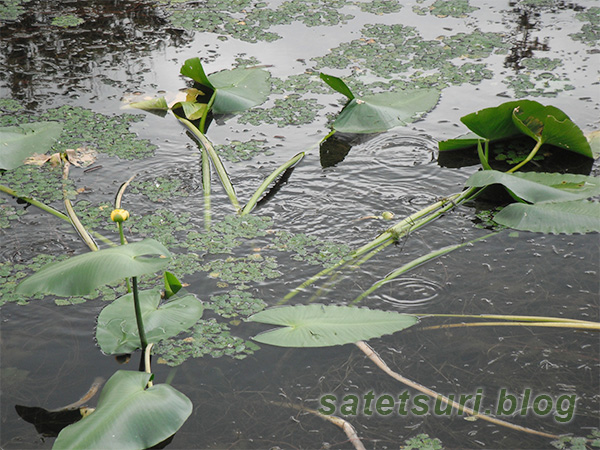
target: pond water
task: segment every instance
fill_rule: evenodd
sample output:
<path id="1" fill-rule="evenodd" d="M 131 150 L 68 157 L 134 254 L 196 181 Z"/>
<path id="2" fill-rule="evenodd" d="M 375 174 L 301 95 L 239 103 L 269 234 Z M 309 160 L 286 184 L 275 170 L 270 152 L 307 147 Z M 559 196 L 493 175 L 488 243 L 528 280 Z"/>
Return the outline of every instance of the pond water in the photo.
<path id="1" fill-rule="evenodd" d="M 134 173 L 138 175 L 125 194 L 123 206 L 133 214 L 126 231 L 129 241 L 155 236 L 177 255 L 171 269 L 208 308 L 194 331 L 159 345 L 153 368 L 157 382 L 168 381 L 192 400 L 195 410 L 167 448 L 352 448 L 343 431 L 311 414 L 277 404 L 286 402 L 317 409 L 323 394 L 400 394 L 408 388 L 386 376 L 354 346 L 313 349 L 290 349 L 251 345 L 251 337 L 267 328 L 239 320 L 265 307 L 277 304 L 288 292 L 351 249 L 368 242 L 396 221 L 460 189 L 479 165 L 438 162 L 437 142 L 465 132 L 460 116 L 513 99 L 528 98 L 563 109 L 586 134 L 599 128 L 598 48 L 598 2 L 545 0 L 497 1 L 362 1 L 358 0 L 150 2 L 8 1 L 0 2 L 0 125 L 39 120 L 63 120 L 66 130 L 56 148 L 88 146 L 100 152 L 91 168 L 72 168 L 70 190 L 77 190 L 74 205 L 83 222 L 116 241 L 119 237 L 108 218 L 116 190 Z M 55 437 L 18 417 L 14 405 L 60 408 L 82 397 L 97 376 L 107 379 L 118 369 L 137 370 L 139 353 L 125 367 L 102 353 L 94 341 L 96 318 L 106 303 L 124 292 L 121 285 L 85 299 L 22 298 L 13 293 L 15 284 L 46 261 L 87 251 L 73 230 L 62 221 L 3 194 L 0 198 L 1 410 L 0 448 L 9 449 L 51 448 Z M 471 394 L 483 388 L 485 406 L 493 407 L 502 388 L 522 398 L 522 393 L 578 396 L 575 413 L 568 423 L 532 414 L 508 418 L 515 423 L 552 434 L 591 435 L 598 427 L 598 337 L 592 332 L 528 327 L 473 327 L 406 331 L 369 342 L 393 370 L 443 394 Z M 597 235 L 547 235 L 506 231 L 418 267 L 361 300 L 364 307 L 413 313 L 542 315 L 598 321 L 600 243 Z M 232 208 L 214 176 L 212 203 L 213 234 L 205 235 L 199 147 L 174 118 L 123 109 L 126 98 L 175 94 L 187 84 L 178 71 L 185 59 L 200 56 L 208 73 L 239 66 L 266 65 L 275 88 L 266 103 L 236 116 L 216 117 L 206 133 L 223 157 L 239 198 L 246 200 L 270 172 L 301 150 L 308 153 L 277 193 L 243 222 L 234 218 Z M 367 448 L 395 448 L 423 432 L 446 448 L 551 448 L 550 439 L 452 415 L 360 415 L 348 418 Z M 353 89 L 364 94 L 406 87 L 434 86 L 442 91 L 438 105 L 421 120 L 377 135 L 340 137 L 325 148 L 317 147 L 344 101 L 317 78 L 320 70 L 344 78 Z M 457 209 L 378 254 L 327 289 L 309 288 L 289 301 L 347 304 L 391 271 L 429 251 L 485 235 L 475 216 L 489 204 L 478 202 Z M 0 175 L 0 183 L 62 208 L 60 172 L 29 167 Z M 598 164 L 575 159 L 570 170 L 598 176 Z M 375 218 L 386 210 L 396 215 L 392 223 Z"/>

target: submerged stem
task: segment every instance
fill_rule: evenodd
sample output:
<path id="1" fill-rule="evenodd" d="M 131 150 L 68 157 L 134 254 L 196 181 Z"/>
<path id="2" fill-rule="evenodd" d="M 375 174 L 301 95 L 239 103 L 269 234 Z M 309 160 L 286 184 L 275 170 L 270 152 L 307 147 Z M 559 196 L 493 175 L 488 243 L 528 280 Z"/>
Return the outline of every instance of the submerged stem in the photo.
<path id="1" fill-rule="evenodd" d="M 529 154 L 523 161 L 506 172 L 508 173 L 512 173 L 514 172 L 533 159 L 533 158 L 536 154 L 543 143 L 542 139 L 538 140 L 535 146 Z"/>

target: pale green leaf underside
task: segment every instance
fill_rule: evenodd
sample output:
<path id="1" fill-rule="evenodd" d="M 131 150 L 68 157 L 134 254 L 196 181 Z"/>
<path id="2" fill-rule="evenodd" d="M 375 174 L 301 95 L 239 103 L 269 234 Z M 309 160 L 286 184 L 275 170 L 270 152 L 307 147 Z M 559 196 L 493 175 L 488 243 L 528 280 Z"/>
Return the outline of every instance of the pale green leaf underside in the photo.
<path id="1" fill-rule="evenodd" d="M 583 200 L 578 201 L 551 203 L 539 203 L 532 205 L 517 203 L 508 205 L 493 217 L 495 222 L 510 228 L 525 231 L 557 234 L 562 233 L 568 234 L 579 233 L 600 232 L 600 203 Z"/>
<path id="2" fill-rule="evenodd" d="M 529 172 L 505 173 L 493 170 L 475 172 L 467 181 L 465 185 L 475 187 L 482 187 L 494 184 L 501 184 L 523 200 L 534 203 L 541 202 L 557 202 L 578 200 L 600 195 L 600 178 L 573 174 L 543 173 Z"/>
<path id="3" fill-rule="evenodd" d="M 258 313 L 250 317 L 249 321 L 278 325 L 285 327 L 266 331 L 252 338 L 259 342 L 276 346 L 291 347 L 323 347 L 347 344 L 379 337 L 387 334 L 391 334 L 409 327 L 417 323 L 416 317 L 391 311 L 382 311 L 346 306 L 312 304 L 272 308 Z"/>
<path id="4" fill-rule="evenodd" d="M 192 326 L 201 318 L 203 311 L 202 304 L 191 294 L 175 298 L 159 306 L 161 298 L 160 288 L 139 292 L 139 299 L 146 335 L 148 343 L 155 343 L 176 335 Z M 103 352 L 110 354 L 120 354 L 133 352 L 140 347 L 140 342 L 134 308 L 133 299 L 133 294 L 126 294 L 104 308 L 99 315 L 96 333 L 96 339 Z"/>
<path id="5" fill-rule="evenodd" d="M 192 403 L 187 397 L 172 387 L 165 384 L 156 385 L 145 389 L 151 374 L 131 371 L 117 371 L 107 382 L 102 391 L 96 410 L 88 416 L 62 430 L 55 441 L 53 449 L 117 449 L 124 450 L 149 448 L 161 442 L 176 432 L 191 414 L 193 408 Z"/>
<path id="6" fill-rule="evenodd" d="M 170 253 L 162 244 L 152 239 L 147 239 L 139 242 L 82 254 L 58 263 L 50 263 L 28 278 L 17 286 L 17 292 L 26 295 L 32 295 L 36 293 L 45 293 L 66 296 L 91 294 L 98 287 L 131 277 L 155 272 L 165 268 L 170 259 Z"/>
<path id="7" fill-rule="evenodd" d="M 216 97 L 212 108 L 215 114 L 225 114 L 243 111 L 264 102 L 270 93 L 271 85 L 269 80 L 270 76 L 269 72 L 261 69 L 251 69 L 237 68 L 239 69 L 226 70 L 209 75 L 208 78 L 216 91 Z"/>
<path id="8" fill-rule="evenodd" d="M 11 170 L 22 165 L 24 160 L 36 153 L 43 154 L 51 148 L 62 132 L 63 126 L 57 122 L 37 122 L 39 123 L 23 124 L 15 126 L 0 127 L 0 169 Z"/>
<path id="9" fill-rule="evenodd" d="M 333 127 L 336 131 L 351 133 L 373 133 L 386 131 L 397 126 L 404 125 L 412 122 L 433 108 L 439 100 L 439 91 L 430 89 L 417 90 L 389 93 L 381 93 L 352 99 L 345 107 L 335 120 Z"/>

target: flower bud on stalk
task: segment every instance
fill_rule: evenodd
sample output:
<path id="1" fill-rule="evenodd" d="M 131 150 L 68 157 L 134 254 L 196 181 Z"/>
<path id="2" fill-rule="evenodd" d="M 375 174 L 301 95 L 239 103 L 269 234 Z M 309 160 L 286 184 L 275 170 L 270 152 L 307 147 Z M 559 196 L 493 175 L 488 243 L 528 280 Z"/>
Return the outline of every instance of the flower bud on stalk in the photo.
<path id="1" fill-rule="evenodd" d="M 121 223 L 129 218 L 129 213 L 127 210 L 123 209 L 116 209 L 111 212 L 111 220 L 117 223 Z"/>

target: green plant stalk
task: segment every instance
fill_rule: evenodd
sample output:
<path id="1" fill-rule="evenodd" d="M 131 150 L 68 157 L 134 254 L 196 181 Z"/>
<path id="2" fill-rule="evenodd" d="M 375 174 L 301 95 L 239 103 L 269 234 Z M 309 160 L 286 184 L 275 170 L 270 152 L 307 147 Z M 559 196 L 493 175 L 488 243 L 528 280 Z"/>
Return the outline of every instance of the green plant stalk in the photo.
<path id="1" fill-rule="evenodd" d="M 414 316 L 425 318 L 433 317 L 444 318 L 463 318 L 486 319 L 514 321 L 529 322 L 545 322 L 568 323 L 597 324 L 596 322 L 587 321 L 575 319 L 561 318 L 542 316 L 530 316 L 508 315 L 494 315 L 496 314 L 488 315 L 484 314 L 480 315 L 450 314 L 428 314 L 410 314 Z"/>
<path id="2" fill-rule="evenodd" d="M 127 243 L 125 238 L 124 235 L 122 222 L 117 222 L 118 230 L 119 230 L 120 240 L 121 245 L 125 245 Z M 126 282 L 127 292 L 130 293 L 132 292 L 131 284 L 130 283 L 129 278 L 126 278 Z M 120 203 L 119 201 L 119 205 L 120 207 Z"/>
<path id="3" fill-rule="evenodd" d="M 89 234 L 78 218 L 74 210 L 71 202 L 68 198 L 65 182 L 68 179 L 70 163 L 66 159 L 65 155 L 61 153 L 61 163 L 63 166 L 63 194 L 64 204 L 71 223 L 84 243 L 93 251 L 97 251 L 98 247 L 96 243 Z"/>
<path id="4" fill-rule="evenodd" d="M 240 214 L 242 216 L 247 214 L 251 212 L 260 198 L 268 187 L 275 179 L 289 168 L 293 166 L 303 159 L 305 154 L 306 153 L 302 152 L 297 154 L 292 158 L 288 161 L 280 166 L 271 173 L 263 182 L 255 192 L 248 202 L 244 207 Z"/>
<path id="5" fill-rule="evenodd" d="M 211 225 L 211 175 L 210 158 L 207 152 L 203 150 L 202 155 L 202 179 L 204 202 L 204 222 L 206 231 L 210 231 Z"/>
<path id="6" fill-rule="evenodd" d="M 539 327 L 547 327 L 564 328 L 600 331 L 600 323 L 583 323 L 579 321 L 565 322 L 555 322 L 551 321 L 539 322 L 477 322 L 454 324 L 448 324 L 425 327 L 419 330 L 425 330 L 442 329 L 464 327 L 489 326 L 516 326 Z"/>
<path id="7" fill-rule="evenodd" d="M 334 265 L 321 271 L 304 282 L 285 296 L 276 305 L 284 304 L 290 299 L 319 279 L 338 269 L 368 252 L 372 251 L 381 245 L 387 242 L 392 242 L 410 231 L 420 228 L 449 210 L 458 205 L 477 196 L 481 190 L 480 188 L 469 188 L 461 193 L 452 195 L 450 197 L 442 199 L 404 219 L 381 234 L 369 243 L 355 250 L 347 256 Z"/>
<path id="8" fill-rule="evenodd" d="M 211 143 L 201 131 L 197 128 L 188 120 L 178 116 L 176 116 L 199 140 L 204 150 L 208 152 L 216 171 L 225 190 L 231 202 L 237 213 L 239 213 L 241 208 L 234 190 L 233 186 L 225 169 L 218 155 L 214 149 Z"/>
<path id="9" fill-rule="evenodd" d="M 453 251 L 476 242 L 493 236 L 499 233 L 501 231 L 497 231 L 466 242 L 445 247 L 421 256 L 395 270 L 379 281 L 374 284 L 355 299 L 352 304 L 358 303 L 359 302 L 374 291 L 389 281 L 394 279 L 412 269 L 426 262 Z"/>
<path id="10" fill-rule="evenodd" d="M 481 140 L 478 140 L 477 144 L 477 148 L 478 154 L 481 164 L 485 171 L 486 170 L 492 170 L 491 166 L 489 164 L 488 160 L 489 140 L 485 139 L 485 152 L 482 148 L 481 144 Z"/>
<path id="11" fill-rule="evenodd" d="M 63 220 L 71 224 L 72 224 L 71 220 L 68 216 L 52 207 L 32 198 L 20 196 L 17 192 L 3 185 L 0 185 L 0 191 L 12 196 L 13 197 L 25 201 L 30 204 Z M 106 244 L 113 247 L 116 246 L 110 239 L 96 232 L 92 231 L 91 230 L 91 234 Z"/>
<path id="12" fill-rule="evenodd" d="M 208 114 L 212 108 L 213 105 L 216 98 L 217 90 L 215 89 L 210 99 L 204 112 L 203 113 L 201 118 L 199 130 L 204 134 L 206 130 L 205 129 L 205 125 L 207 118 Z"/>
<path id="13" fill-rule="evenodd" d="M 146 350 L 148 344 L 145 332 L 139 299 L 137 277 L 132 277 L 133 295 L 134 304 L 136 320 L 138 331 L 140 339 L 142 354 L 144 354 Z"/>
<path id="14" fill-rule="evenodd" d="M 535 146 L 526 158 L 518 164 L 506 172 L 508 173 L 512 173 L 514 172 L 533 159 L 533 158 L 536 154 L 543 143 L 543 140 L 540 138 L 537 142 Z"/>

